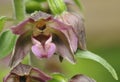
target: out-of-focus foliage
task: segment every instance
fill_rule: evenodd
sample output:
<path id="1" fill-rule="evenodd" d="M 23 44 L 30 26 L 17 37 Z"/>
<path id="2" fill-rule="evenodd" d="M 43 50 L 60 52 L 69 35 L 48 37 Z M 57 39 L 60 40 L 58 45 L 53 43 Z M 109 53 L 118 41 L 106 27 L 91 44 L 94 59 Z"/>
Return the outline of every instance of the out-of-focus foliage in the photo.
<path id="1" fill-rule="evenodd" d="M 2 58 L 10 54 L 11 53 L 16 41 L 17 36 L 13 34 L 10 30 L 6 30 L 8 31 L 3 31 L 5 32 L 1 33 L 0 38 L 0 58 Z"/>
<path id="2" fill-rule="evenodd" d="M 0 19 L 0 32 L 3 30 L 5 23 L 7 19 L 5 16 L 1 16 Z"/>
<path id="3" fill-rule="evenodd" d="M 25 1 L 26 11 L 28 13 L 33 13 L 35 11 L 39 11 L 39 10 L 43 11 L 47 11 L 48 10 L 47 7 L 47 2 L 46 4 L 45 0 L 27 0 Z M 40 2 L 41 2 L 41 3 L 40 4 Z"/>

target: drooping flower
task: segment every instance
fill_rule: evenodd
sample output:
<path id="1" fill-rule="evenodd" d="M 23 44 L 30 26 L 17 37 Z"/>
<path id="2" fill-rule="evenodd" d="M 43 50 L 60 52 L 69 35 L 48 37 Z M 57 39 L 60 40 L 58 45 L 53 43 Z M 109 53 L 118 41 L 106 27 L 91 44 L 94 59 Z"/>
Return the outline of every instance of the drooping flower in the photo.
<path id="1" fill-rule="evenodd" d="M 82 74 L 78 74 L 74 76 L 73 76 L 69 82 L 96 82 L 94 79 L 90 78 L 89 77 Z"/>
<path id="2" fill-rule="evenodd" d="M 69 26 L 69 29 L 67 30 L 61 30 L 65 35 L 68 39 L 69 41 L 70 46 L 73 52 L 74 53 L 75 53 L 78 47 L 82 50 L 86 50 L 86 43 L 85 39 L 86 41 L 85 32 L 84 23 L 83 19 L 81 15 L 77 13 L 64 11 L 62 14 L 56 16 L 56 19 L 60 21 Z"/>
<path id="3" fill-rule="evenodd" d="M 75 6 L 75 2 L 77 5 L 77 1 L 75 0 L 76 1 L 72 0 L 63 0 L 65 1 L 61 0 L 56 1 L 54 0 L 48 0 L 48 4 L 49 4 L 51 10 L 55 16 L 55 19 L 53 20 L 56 20 L 68 26 L 67 27 L 66 29 L 68 30 L 59 29 L 63 34 L 64 32 L 65 37 L 66 36 L 70 46 L 70 48 L 73 54 L 76 53 L 77 49 L 80 48 L 82 50 L 86 50 L 85 32 L 84 23 L 82 16 L 76 12 L 75 13 L 73 9 L 73 11 L 66 8 L 65 2 L 69 4 L 74 4 Z M 78 6 L 80 6 L 80 3 L 78 3 Z"/>
<path id="4" fill-rule="evenodd" d="M 40 11 L 38 12 L 19 24 L 15 26 L 12 27 L 12 29 L 13 33 L 19 35 L 19 36 L 16 43 L 15 50 L 14 49 L 13 54 L 10 65 L 12 67 L 14 67 L 19 64 L 26 55 L 31 51 L 33 52 L 33 54 L 39 58 L 48 58 L 52 56 L 55 53 L 59 54 L 62 57 L 73 63 L 75 62 L 74 57 L 69 44 L 68 39 L 62 31 L 64 30 L 68 30 L 69 28 L 69 26 L 55 19 L 50 15 Z"/>
<path id="5" fill-rule="evenodd" d="M 51 77 L 43 72 L 37 68 L 34 68 L 28 65 L 26 65 L 19 63 L 21 64 L 19 64 L 14 68 L 13 68 L 9 74 L 3 79 L 3 82 L 46 82 L 51 79 Z"/>

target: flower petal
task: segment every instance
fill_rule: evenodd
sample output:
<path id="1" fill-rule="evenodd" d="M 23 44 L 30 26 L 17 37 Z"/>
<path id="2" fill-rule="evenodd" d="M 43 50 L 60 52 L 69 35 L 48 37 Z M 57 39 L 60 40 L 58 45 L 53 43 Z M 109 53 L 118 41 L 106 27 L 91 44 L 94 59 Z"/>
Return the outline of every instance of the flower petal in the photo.
<path id="1" fill-rule="evenodd" d="M 10 67 L 14 67 L 19 64 L 22 60 L 28 53 L 30 50 L 31 44 L 32 46 L 31 38 L 31 34 L 28 32 L 24 33 L 23 35 L 19 36 L 19 37 L 16 44 L 15 49 L 13 52 L 12 57 L 10 63 Z"/>
<path id="2" fill-rule="evenodd" d="M 12 76 L 10 72 L 6 77 L 3 78 L 3 82 L 9 82 L 13 82 L 13 79 L 11 78 Z M 11 81 L 11 80 L 12 80 L 12 81 Z"/>
<path id="3" fill-rule="evenodd" d="M 22 64 L 21 63 L 19 64 L 14 68 L 11 70 L 10 74 L 7 75 L 3 80 L 3 82 L 18 82 L 19 78 L 18 80 L 18 77 L 25 76 L 29 76 L 30 74 L 30 72 L 32 68 L 31 66 Z"/>
<path id="4" fill-rule="evenodd" d="M 72 52 L 75 52 L 77 49 L 78 44 L 78 40 L 76 34 L 73 29 L 71 25 L 67 25 L 62 22 L 60 22 L 64 20 L 51 19 L 52 20 L 48 22 L 47 25 L 48 26 L 56 29 L 59 30 L 64 33 L 68 40 L 71 48 Z"/>
<path id="5" fill-rule="evenodd" d="M 22 81 L 26 82 L 30 82 L 28 80 L 32 81 L 31 80 L 33 81 L 31 82 L 46 82 L 46 81 L 51 79 L 51 77 L 44 73 L 40 70 L 38 68 L 34 68 L 28 65 L 22 64 L 21 63 L 19 64 L 14 68 L 11 70 L 10 74 L 7 75 L 3 80 L 3 82 L 19 82 L 17 81 L 24 82 Z"/>
<path id="6" fill-rule="evenodd" d="M 79 40 L 78 39 L 79 43 L 78 41 L 79 45 L 79 48 L 83 50 L 86 50 L 86 37 L 85 32 L 84 23 L 83 19 L 81 15 L 77 13 L 72 13 L 67 12 L 63 13 L 63 15 L 58 16 L 57 19 L 72 27 L 72 28 L 74 32 L 75 35 L 76 33 L 76 35 Z M 62 19 L 63 18 L 65 19 Z"/>
<path id="7" fill-rule="evenodd" d="M 41 19 L 46 19 L 46 20 L 52 17 L 52 15 L 45 13 L 41 11 L 36 11 L 38 12 L 33 13 L 30 18 L 35 21 L 37 21 Z"/>
<path id="8" fill-rule="evenodd" d="M 29 75 L 32 68 L 31 66 L 22 64 L 21 63 L 19 64 L 14 68 L 11 70 L 11 73 L 15 74 L 19 76 L 22 76 Z"/>
<path id="9" fill-rule="evenodd" d="M 53 28 L 49 28 L 49 31 L 53 33 L 53 41 L 56 45 L 57 46 L 56 49 L 59 54 L 64 58 L 71 62 L 71 63 L 75 63 L 75 61 L 73 53 L 71 50 L 67 37 L 63 34 L 65 33 L 62 33 L 62 32 L 58 30 Z"/>
<path id="10" fill-rule="evenodd" d="M 78 39 L 72 28 L 70 29 L 66 30 L 68 31 L 64 30 L 66 31 L 62 30 L 63 34 L 64 33 L 68 40 L 72 51 L 74 54 L 76 52 L 78 45 Z"/>
<path id="11" fill-rule="evenodd" d="M 36 45 L 33 45 L 32 47 L 32 51 L 37 57 L 42 58 L 48 58 L 52 56 L 55 52 L 56 48 L 55 44 L 51 43 L 52 37 L 48 37 L 50 38 L 44 43 L 46 44 L 42 44 L 35 39 L 34 38 L 32 39 L 34 44 Z M 35 43 L 36 43 L 37 44 L 35 44 Z"/>
<path id="12" fill-rule="evenodd" d="M 60 30 L 66 30 L 70 29 L 70 27 L 62 22 L 58 20 L 55 18 L 50 18 L 52 19 L 47 22 L 47 26 L 50 27 Z"/>
<path id="13" fill-rule="evenodd" d="M 73 21 L 77 23 L 77 24 L 78 25 L 74 26 L 73 30 L 74 29 L 77 34 L 77 36 L 79 39 L 79 48 L 83 50 L 86 50 L 86 36 L 85 32 L 84 21 L 81 15 L 77 14 L 78 13 L 73 13 L 74 17 L 75 15 L 78 20 L 77 21 Z"/>
<path id="14" fill-rule="evenodd" d="M 45 53 L 43 49 L 42 45 L 36 45 L 38 44 L 32 46 L 32 50 L 33 54 L 39 58 L 42 58 L 43 53 Z"/>
<path id="15" fill-rule="evenodd" d="M 43 72 L 37 68 L 32 68 L 30 76 L 35 80 L 42 82 L 46 82 L 46 81 L 51 79 L 51 77 Z"/>
<path id="16" fill-rule="evenodd" d="M 27 19 L 15 26 L 12 26 L 11 29 L 14 34 L 16 34 L 20 35 L 26 32 L 29 28 L 25 28 L 25 27 L 28 23 L 33 22 L 33 20 L 29 18 Z"/>

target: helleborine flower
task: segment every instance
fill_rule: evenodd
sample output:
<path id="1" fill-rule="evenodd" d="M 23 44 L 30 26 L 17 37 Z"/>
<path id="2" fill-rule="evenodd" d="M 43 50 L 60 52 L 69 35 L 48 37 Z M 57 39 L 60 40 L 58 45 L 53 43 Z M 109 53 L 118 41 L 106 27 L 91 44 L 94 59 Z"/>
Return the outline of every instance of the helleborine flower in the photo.
<path id="1" fill-rule="evenodd" d="M 82 74 L 78 74 L 74 76 L 73 76 L 69 82 L 96 82 L 96 81 L 90 78 L 89 77 Z"/>
<path id="2" fill-rule="evenodd" d="M 26 54 L 27 56 L 28 52 L 32 51 L 34 55 L 38 57 L 39 58 L 48 58 L 52 56 L 55 53 L 59 54 L 62 57 L 73 63 L 75 62 L 73 54 L 70 48 L 69 43 L 67 38 L 61 30 L 67 30 L 69 27 L 63 23 L 55 19 L 50 15 L 47 14 L 40 11 L 34 14 L 30 17 L 24 21 L 17 25 L 12 27 L 12 30 L 14 34 L 18 34 L 19 36 L 16 43 L 15 50 L 14 50 L 10 65 L 12 67 L 13 67 L 20 63 L 25 56 Z"/>
<path id="3" fill-rule="evenodd" d="M 21 64 L 19 64 L 14 68 L 13 68 L 9 74 L 3 79 L 3 82 L 46 82 L 52 78 L 37 68 L 34 68 L 28 65 L 26 65 L 19 63 Z"/>
<path id="4" fill-rule="evenodd" d="M 60 21 L 69 26 L 69 29 L 67 30 L 61 30 L 65 35 L 69 41 L 70 46 L 72 51 L 74 52 L 72 53 L 75 53 L 78 47 L 82 50 L 86 50 L 86 43 L 85 38 L 86 40 L 85 35 L 85 33 L 84 22 L 81 15 L 78 14 L 73 12 L 68 12 L 66 11 L 61 14 L 56 16 L 56 19 Z"/>

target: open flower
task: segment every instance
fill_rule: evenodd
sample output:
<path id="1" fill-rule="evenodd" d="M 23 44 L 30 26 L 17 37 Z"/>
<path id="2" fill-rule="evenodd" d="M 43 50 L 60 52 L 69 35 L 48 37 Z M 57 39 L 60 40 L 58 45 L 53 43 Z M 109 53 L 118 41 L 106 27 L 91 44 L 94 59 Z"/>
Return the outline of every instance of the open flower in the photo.
<path id="1" fill-rule="evenodd" d="M 17 25 L 12 27 L 12 30 L 14 34 L 18 34 L 19 36 L 16 43 L 15 50 L 14 49 L 13 54 L 10 65 L 12 67 L 14 67 L 20 63 L 25 56 L 26 54 L 27 56 L 28 52 L 32 51 L 34 55 L 38 57 L 39 58 L 48 58 L 52 56 L 55 53 L 59 54 L 62 57 L 73 63 L 75 62 L 74 58 L 73 53 L 71 50 L 68 39 L 62 31 L 64 30 L 68 30 L 69 28 L 69 26 L 55 19 L 50 15 L 47 14 L 40 11 L 35 14 L 34 14 L 30 17 L 24 21 Z"/>
<path id="2" fill-rule="evenodd" d="M 67 30 L 61 30 L 65 35 L 67 38 L 69 42 L 71 49 L 73 52 L 74 53 L 75 53 L 78 47 L 82 50 L 86 50 L 85 32 L 84 23 L 82 16 L 80 14 L 72 12 L 68 12 L 66 11 L 61 14 L 62 15 L 57 15 L 56 18 L 58 20 L 69 26 L 69 29 Z"/>
<path id="3" fill-rule="evenodd" d="M 13 68 L 9 74 L 3 79 L 3 82 L 46 82 L 51 79 L 51 77 L 44 73 L 40 70 L 38 68 L 34 68 L 28 65 L 26 65 L 19 63 L 21 64 L 19 64 L 14 68 Z"/>

